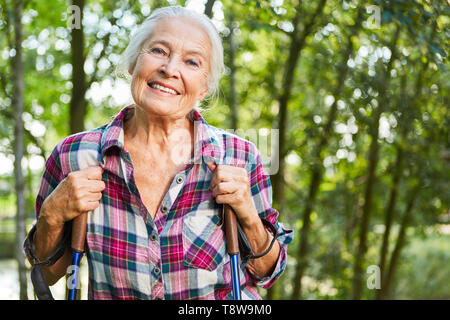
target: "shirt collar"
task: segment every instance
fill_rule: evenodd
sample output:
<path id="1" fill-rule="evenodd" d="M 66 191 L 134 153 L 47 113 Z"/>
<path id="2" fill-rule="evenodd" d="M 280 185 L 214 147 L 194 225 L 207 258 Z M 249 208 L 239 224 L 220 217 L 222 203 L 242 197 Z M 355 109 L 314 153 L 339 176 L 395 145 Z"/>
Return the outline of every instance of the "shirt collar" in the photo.
<path id="1" fill-rule="evenodd" d="M 107 126 L 103 132 L 100 145 L 101 158 L 103 159 L 106 153 L 109 149 L 113 147 L 117 147 L 120 149 L 124 149 L 124 134 L 123 125 L 125 120 L 129 114 L 128 112 L 131 110 L 132 106 L 128 106 L 123 108 Z"/>
<path id="2" fill-rule="evenodd" d="M 209 161 L 213 161 L 220 165 L 223 161 L 224 153 L 223 149 L 220 143 L 221 140 L 215 128 L 211 126 L 207 123 L 203 117 L 197 110 L 193 109 L 191 112 L 194 123 L 194 134 L 195 138 L 194 149 L 194 163 L 198 163 Z"/>
<path id="3" fill-rule="evenodd" d="M 224 153 L 222 146 L 219 144 L 221 140 L 215 128 L 209 125 L 200 113 L 195 108 L 190 111 L 189 117 L 194 123 L 194 158 L 190 160 L 195 164 L 199 164 L 202 162 L 213 161 L 219 164 L 223 163 Z M 124 150 L 124 133 L 123 124 L 131 115 L 130 111 L 134 108 L 131 104 L 128 106 L 123 108 L 105 128 L 102 135 L 100 146 L 101 160 L 104 164 L 107 151 L 116 146 L 120 151 Z"/>

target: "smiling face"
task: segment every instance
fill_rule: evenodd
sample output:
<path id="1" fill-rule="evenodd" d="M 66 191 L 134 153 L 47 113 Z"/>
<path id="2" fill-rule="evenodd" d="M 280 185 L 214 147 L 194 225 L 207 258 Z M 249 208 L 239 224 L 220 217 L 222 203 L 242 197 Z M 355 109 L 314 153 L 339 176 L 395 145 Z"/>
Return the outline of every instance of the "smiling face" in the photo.
<path id="1" fill-rule="evenodd" d="M 134 67 L 129 70 L 132 75 L 131 89 L 134 102 L 148 113 L 160 116 L 182 117 L 186 115 L 194 106 L 197 101 L 201 101 L 208 92 L 207 83 L 211 50 L 211 45 L 207 34 L 202 28 L 190 19 L 182 17 L 165 18 L 158 21 L 150 37 L 143 47 Z"/>

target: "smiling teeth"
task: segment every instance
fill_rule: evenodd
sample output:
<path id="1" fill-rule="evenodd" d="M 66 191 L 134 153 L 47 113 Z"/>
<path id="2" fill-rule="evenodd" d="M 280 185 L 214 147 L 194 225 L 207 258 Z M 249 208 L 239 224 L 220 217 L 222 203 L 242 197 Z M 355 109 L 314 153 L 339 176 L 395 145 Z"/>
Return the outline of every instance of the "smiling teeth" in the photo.
<path id="1" fill-rule="evenodd" d="M 177 94 L 176 91 L 173 90 L 159 85 L 154 83 L 153 83 L 149 85 L 151 86 L 151 87 L 159 90 L 165 92 L 176 95 Z"/>

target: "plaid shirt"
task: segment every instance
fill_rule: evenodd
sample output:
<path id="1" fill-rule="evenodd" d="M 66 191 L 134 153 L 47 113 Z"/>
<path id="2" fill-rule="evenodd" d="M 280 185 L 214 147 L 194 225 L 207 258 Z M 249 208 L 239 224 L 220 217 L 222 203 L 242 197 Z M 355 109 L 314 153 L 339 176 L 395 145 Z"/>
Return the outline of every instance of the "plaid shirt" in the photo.
<path id="1" fill-rule="evenodd" d="M 99 207 L 88 215 L 86 242 L 86 252 L 89 269 L 88 299 L 231 299 L 230 262 L 224 241 L 224 233 L 219 212 L 220 206 L 215 202 L 209 189 L 212 174 L 206 165 L 206 161 L 213 160 L 217 163 L 245 167 L 249 174 L 253 200 L 260 216 L 272 222 L 283 235 L 278 238 L 281 250 L 275 269 L 270 276 L 259 278 L 242 265 L 240 269 L 242 299 L 261 299 L 257 292 L 257 285 L 266 288 L 270 287 L 286 268 L 287 246 L 292 240 L 292 233 L 277 221 L 278 212 L 271 207 L 271 187 L 269 176 L 265 174 L 259 153 L 253 144 L 223 130 L 209 126 L 195 109 L 191 114 L 195 129 L 194 158 L 177 172 L 153 219 L 144 206 L 134 180 L 132 160 L 124 147 L 124 121 L 129 115 L 130 106 L 122 109 L 112 122 L 95 129 L 72 135 L 61 141 L 55 148 L 47 161 L 36 203 L 36 212 L 38 216 L 43 201 L 70 172 L 99 164 L 105 169 L 102 178 L 106 185 Z"/>

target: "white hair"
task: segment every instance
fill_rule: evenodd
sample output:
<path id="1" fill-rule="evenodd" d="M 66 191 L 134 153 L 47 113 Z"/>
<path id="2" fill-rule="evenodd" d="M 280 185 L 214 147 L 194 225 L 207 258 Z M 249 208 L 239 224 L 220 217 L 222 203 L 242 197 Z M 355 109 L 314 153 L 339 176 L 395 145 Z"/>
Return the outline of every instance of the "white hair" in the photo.
<path id="1" fill-rule="evenodd" d="M 225 70 L 224 66 L 223 49 L 222 41 L 218 32 L 211 20 L 204 14 L 195 12 L 180 6 L 169 6 L 155 9 L 152 13 L 137 29 L 133 35 L 127 47 L 123 53 L 116 68 L 116 75 L 130 79 L 129 71 L 132 66 L 136 64 L 137 59 L 143 47 L 150 36 L 159 20 L 170 17 L 187 17 L 202 27 L 208 36 L 211 44 L 210 68 L 207 81 L 208 89 L 208 96 L 216 97 L 219 92 L 219 81 Z"/>

